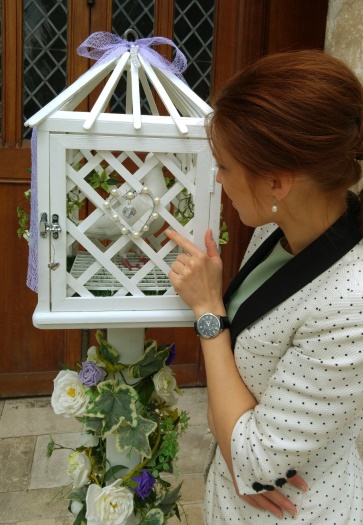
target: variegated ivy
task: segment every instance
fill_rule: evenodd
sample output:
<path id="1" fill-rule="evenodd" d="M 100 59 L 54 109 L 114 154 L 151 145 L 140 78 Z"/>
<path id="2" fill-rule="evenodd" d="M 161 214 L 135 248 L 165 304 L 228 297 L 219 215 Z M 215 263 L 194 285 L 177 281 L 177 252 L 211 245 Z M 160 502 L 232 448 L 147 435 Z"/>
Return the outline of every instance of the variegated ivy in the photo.
<path id="1" fill-rule="evenodd" d="M 144 355 L 134 364 L 122 364 L 122 356 L 105 338 L 103 332 L 97 330 L 96 337 L 98 346 L 89 349 L 87 361 L 77 365 L 80 372 L 65 369 L 60 372 L 54 382 L 55 386 L 52 398 L 52 406 L 57 414 L 76 417 L 83 425 L 83 444 L 71 452 L 68 471 L 74 486 L 67 496 L 70 501 L 69 509 L 75 516 L 74 524 L 110 525 L 103 514 L 98 519 L 97 512 L 103 505 L 94 505 L 91 496 L 97 494 L 97 502 L 113 498 L 115 508 L 121 512 L 117 524 L 125 523 L 132 509 L 140 525 L 162 525 L 173 515 L 180 517 L 178 505 L 180 497 L 180 485 L 171 490 L 171 484 L 160 476 L 164 473 L 176 473 L 176 462 L 179 449 L 179 439 L 188 427 L 188 414 L 174 407 L 175 393 L 181 394 L 177 386 L 171 370 L 168 365 L 175 354 L 174 344 L 158 346 L 154 340 L 145 341 Z M 124 465 L 110 465 L 106 456 L 106 438 L 112 434 L 116 436 L 116 447 L 121 452 L 128 453 L 134 450 L 142 457 L 139 465 L 128 471 Z M 47 453 L 49 458 L 55 449 L 64 448 L 51 439 Z M 127 382 L 132 379 L 132 385 Z"/>

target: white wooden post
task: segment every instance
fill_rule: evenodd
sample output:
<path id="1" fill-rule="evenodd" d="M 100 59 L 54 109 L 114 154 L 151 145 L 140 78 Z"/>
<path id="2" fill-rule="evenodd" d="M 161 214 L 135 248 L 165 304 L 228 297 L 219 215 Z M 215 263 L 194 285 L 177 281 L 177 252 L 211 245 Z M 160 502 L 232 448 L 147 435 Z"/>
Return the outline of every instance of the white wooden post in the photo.
<path id="1" fill-rule="evenodd" d="M 124 364 L 131 364 L 141 357 L 144 351 L 144 344 L 145 328 L 113 328 L 107 330 L 107 341 L 120 353 L 120 361 Z M 106 438 L 106 457 L 110 464 L 109 466 L 122 465 L 126 466 L 127 470 L 121 472 L 121 476 L 124 475 L 138 465 L 141 461 L 141 455 L 134 451 L 135 450 L 120 453 L 116 448 L 116 436 L 112 435 Z M 140 521 L 132 514 L 128 519 L 125 525 L 137 525 Z M 128 383 L 136 382 L 137 380 L 129 379 Z"/>

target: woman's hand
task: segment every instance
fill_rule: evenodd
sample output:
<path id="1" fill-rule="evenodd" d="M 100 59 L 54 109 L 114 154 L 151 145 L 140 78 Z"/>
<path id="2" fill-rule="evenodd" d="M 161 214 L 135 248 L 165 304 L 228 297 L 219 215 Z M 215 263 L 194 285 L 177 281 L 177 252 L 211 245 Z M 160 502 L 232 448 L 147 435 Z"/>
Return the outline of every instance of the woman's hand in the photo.
<path id="1" fill-rule="evenodd" d="M 168 237 L 184 250 L 185 253 L 180 253 L 177 257 L 176 261 L 172 264 L 169 278 L 175 290 L 189 307 L 192 309 L 197 317 L 208 311 L 218 314 L 224 314 L 224 310 L 222 296 L 222 261 L 219 254 L 217 245 L 212 236 L 211 230 L 207 230 L 205 237 L 206 252 L 198 248 L 187 239 L 175 231 L 167 230 L 165 232 Z"/>
<path id="2" fill-rule="evenodd" d="M 240 496 L 242 499 L 252 506 L 261 510 L 266 510 L 282 520 L 284 511 L 294 516 L 297 516 L 297 508 L 287 497 L 282 494 L 279 490 L 275 489 L 275 490 L 266 492 L 259 494 L 246 495 Z M 308 487 L 305 481 L 297 474 L 291 478 L 287 479 L 287 482 L 296 487 L 298 490 L 307 491 Z"/>

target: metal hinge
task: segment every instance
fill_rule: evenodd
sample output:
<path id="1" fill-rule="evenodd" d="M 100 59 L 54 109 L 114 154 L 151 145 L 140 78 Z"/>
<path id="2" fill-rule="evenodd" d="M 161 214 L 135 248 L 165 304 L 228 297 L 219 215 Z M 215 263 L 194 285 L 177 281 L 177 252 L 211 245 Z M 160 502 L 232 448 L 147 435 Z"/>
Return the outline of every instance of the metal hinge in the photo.
<path id="1" fill-rule="evenodd" d="M 42 212 L 44 213 L 41 213 L 40 224 L 40 236 L 44 238 L 48 237 L 47 236 L 47 231 L 52 232 L 53 238 L 54 239 L 58 239 L 59 235 L 59 232 L 61 232 L 61 228 L 59 225 L 59 218 L 58 214 L 52 214 L 52 221 L 50 225 L 48 222 L 48 217 L 46 212 Z"/>

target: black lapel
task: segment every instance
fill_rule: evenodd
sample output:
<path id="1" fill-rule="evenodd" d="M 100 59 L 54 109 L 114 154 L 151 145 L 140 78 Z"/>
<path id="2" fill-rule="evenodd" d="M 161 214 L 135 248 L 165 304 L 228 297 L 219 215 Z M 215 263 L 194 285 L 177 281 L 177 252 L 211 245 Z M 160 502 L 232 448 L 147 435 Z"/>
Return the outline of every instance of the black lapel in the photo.
<path id="1" fill-rule="evenodd" d="M 272 309 L 311 282 L 330 267 L 352 249 L 362 238 L 359 221 L 359 205 L 358 200 L 354 199 L 346 213 L 323 234 L 300 253 L 290 260 L 272 276 L 248 298 L 241 305 L 235 315 L 231 325 L 232 349 L 234 347 L 237 336 L 248 326 Z M 233 293 L 247 276 L 267 255 L 282 235 L 282 231 L 278 227 L 264 242 L 245 264 L 232 282 L 225 295 L 225 302 L 227 302 Z"/>

